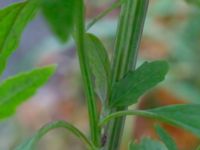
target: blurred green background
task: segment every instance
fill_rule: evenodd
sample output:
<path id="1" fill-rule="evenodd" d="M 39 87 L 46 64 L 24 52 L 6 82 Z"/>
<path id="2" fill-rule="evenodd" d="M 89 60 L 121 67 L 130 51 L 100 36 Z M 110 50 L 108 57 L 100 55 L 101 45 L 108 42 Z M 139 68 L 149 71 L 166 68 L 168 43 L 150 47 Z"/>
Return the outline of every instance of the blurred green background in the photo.
<path id="1" fill-rule="evenodd" d="M 0 123 L 0 150 L 12 150 L 16 145 L 27 137 L 31 135 L 44 124 L 51 121 L 63 119 L 74 124 L 86 133 L 88 132 L 87 113 L 78 62 L 73 41 L 71 40 L 66 43 L 60 43 L 51 32 L 43 16 L 40 13 L 28 26 L 23 35 L 20 46 L 10 59 L 10 60 L 3 78 L 6 78 L 21 71 L 29 70 L 36 66 L 42 66 L 54 63 L 58 65 L 57 72 L 48 84 L 37 92 L 38 93 L 18 109 L 16 115 L 7 120 Z M 147 93 L 141 99 L 141 103 L 137 106 L 133 106 L 133 108 L 138 107 L 143 109 L 166 105 L 181 103 L 200 103 L 200 71 L 199 67 L 200 63 L 200 10 L 194 6 L 186 4 L 184 0 L 150 0 L 150 4 L 146 21 L 142 43 L 140 49 L 138 65 L 147 60 L 167 59 L 170 64 L 170 72 L 165 80 L 161 85 Z M 55 130 L 46 135 L 38 146 L 37 150 L 84 150 L 85 148 L 74 136 L 62 130 Z M 121 150 L 126 150 L 126 146 L 130 139 L 135 139 L 139 141 L 142 136 L 150 136 L 153 138 L 158 138 L 154 132 L 153 127 L 156 122 L 148 119 L 127 117 L 122 147 Z M 91 28 L 89 32 L 94 33 L 99 36 L 106 46 L 111 56 L 113 50 L 119 10 L 115 10 L 110 14 Z M 197 145 L 200 144 L 200 140 L 193 135 L 183 130 L 164 124 L 161 125 L 175 138 L 180 150 L 194 150 Z M 86 0 L 87 14 L 88 21 L 105 9 L 114 1 L 102 0 Z M 0 9 L 14 2 L 20 2 L 20 0 L 0 0 Z"/>

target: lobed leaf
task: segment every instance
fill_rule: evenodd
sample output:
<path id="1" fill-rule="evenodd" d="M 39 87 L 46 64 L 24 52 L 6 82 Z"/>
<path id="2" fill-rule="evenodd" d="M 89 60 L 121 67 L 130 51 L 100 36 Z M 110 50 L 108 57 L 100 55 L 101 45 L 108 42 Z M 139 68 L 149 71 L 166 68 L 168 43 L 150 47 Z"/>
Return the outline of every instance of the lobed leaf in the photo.
<path id="1" fill-rule="evenodd" d="M 74 22 L 74 14 L 76 13 L 75 8 L 75 0 L 42 0 L 42 10 L 45 17 L 49 23 L 50 26 L 52 30 L 58 37 L 61 41 L 65 41 L 68 39 L 69 35 L 72 30 Z"/>
<path id="2" fill-rule="evenodd" d="M 199 136 L 200 138 L 200 105 L 198 104 L 185 104 L 181 105 L 175 105 L 163 107 L 148 110 L 148 112 L 154 114 L 156 119 L 167 122 L 173 125 L 181 127 Z"/>
<path id="3" fill-rule="evenodd" d="M 48 80 L 50 76 L 54 73 L 55 69 L 55 67 L 51 66 L 50 67 L 46 67 L 32 70 L 33 71 L 19 74 L 16 76 L 9 78 L 1 83 L 0 86 L 0 119 L 2 119 L 8 117 L 13 114 L 18 106 L 25 101 L 30 97 L 36 92 L 38 88 L 45 84 Z"/>
<path id="4" fill-rule="evenodd" d="M 168 123 L 169 124 L 180 127 L 187 130 L 200 137 L 200 104 L 180 104 L 178 105 L 174 105 L 156 108 L 155 109 L 143 110 L 133 110 L 123 111 L 119 111 L 115 113 L 112 113 L 104 118 L 100 121 L 99 126 L 103 126 L 104 125 L 115 118 L 116 118 L 129 115 L 136 115 L 140 116 L 157 120 Z"/>
<path id="5" fill-rule="evenodd" d="M 25 27 L 28 23 L 33 17 L 37 10 L 39 3 L 37 0 L 31 0 L 27 2 L 17 3 L 12 5 L 1 10 L 0 11 L 0 76 L 5 68 L 8 57 L 10 56 L 17 47 L 19 43 L 21 35 Z"/>
<path id="6" fill-rule="evenodd" d="M 95 79 L 96 91 L 97 94 L 103 102 L 105 101 L 107 94 L 107 92 L 109 87 L 109 83 L 110 65 L 109 58 L 106 50 L 104 46 L 101 42 L 95 35 L 87 33 L 85 36 L 85 44 L 87 55 L 88 60 L 90 68 L 93 74 Z"/>
<path id="7" fill-rule="evenodd" d="M 164 61 L 155 61 L 150 63 L 146 62 L 142 65 L 135 71 L 130 72 L 122 79 L 119 82 L 115 83 L 112 89 L 110 104 L 111 107 L 115 107 L 128 106 L 137 102 L 138 98 L 143 95 L 146 91 L 152 88 L 158 84 L 159 82 L 163 81 L 168 70 L 168 64 Z"/>
<path id="8" fill-rule="evenodd" d="M 178 149 L 175 142 L 172 138 L 161 126 L 157 125 L 155 128 L 157 133 L 162 141 L 163 141 L 166 146 L 169 150 L 178 150 Z"/>
<path id="9" fill-rule="evenodd" d="M 143 138 L 141 142 L 142 143 L 136 144 L 138 143 L 131 143 L 129 146 L 129 150 L 168 150 L 164 144 L 158 141 L 152 140 L 154 139 L 147 138 Z"/>

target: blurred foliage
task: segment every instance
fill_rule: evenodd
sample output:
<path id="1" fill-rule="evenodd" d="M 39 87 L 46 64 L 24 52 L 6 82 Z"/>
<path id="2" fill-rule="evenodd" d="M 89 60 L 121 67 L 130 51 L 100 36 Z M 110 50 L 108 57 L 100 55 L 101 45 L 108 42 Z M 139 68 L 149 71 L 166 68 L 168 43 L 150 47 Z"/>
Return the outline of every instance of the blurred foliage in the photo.
<path id="1" fill-rule="evenodd" d="M 66 42 L 68 39 L 72 29 L 74 21 L 75 7 L 75 2 L 73 1 L 67 0 L 69 1 L 61 0 L 50 0 L 52 1 L 47 0 L 43 0 L 42 3 L 42 11 L 50 26 L 53 31 L 61 41 Z"/>
<path id="2" fill-rule="evenodd" d="M 43 18 L 39 16 L 31 25 L 25 33 L 20 47 L 15 55 L 10 62 L 6 76 L 24 68 L 30 68 L 31 65 L 44 65 L 52 63 L 59 63 L 58 72 L 53 80 L 31 101 L 18 110 L 18 114 L 15 118 L 5 122 L 0 127 L 0 149 L 5 150 L 9 150 L 22 139 L 33 132 L 46 122 L 62 118 L 69 120 L 81 127 L 87 132 L 87 115 L 80 85 L 79 71 L 74 50 L 74 46 L 72 41 L 64 44 L 60 44 L 49 31 Z M 162 89 L 154 89 L 151 93 L 146 95 L 148 99 L 145 104 L 145 108 L 157 105 L 168 105 L 171 103 L 200 103 L 200 71 L 199 67 L 200 59 L 200 9 L 194 3 L 199 4 L 199 0 L 187 0 L 189 5 L 183 0 L 151 0 L 147 18 L 141 47 L 140 56 L 141 63 L 145 59 L 151 60 L 164 58 L 169 61 L 171 70 L 166 82 L 161 85 Z M 115 33 L 117 25 L 117 21 L 118 10 L 117 10 L 91 28 L 90 32 L 99 35 L 107 49 L 111 52 L 114 42 Z M 58 131 L 51 134 L 42 141 L 38 149 L 58 150 L 67 149 L 79 150 L 82 149 L 81 144 L 69 136 L 62 132 Z M 164 125 L 163 126 L 169 130 L 181 150 L 193 150 L 199 141 L 193 136 L 181 130 Z M 89 20 L 101 11 L 113 1 L 101 0 L 87 0 L 88 20 Z M 149 127 L 153 126 L 149 120 L 137 120 L 139 125 L 136 124 L 134 129 L 138 131 L 141 135 L 146 134 L 155 135 Z M 134 126 L 129 124 L 125 132 L 130 134 L 133 127 Z M 187 141 L 177 138 L 177 134 L 183 136 Z M 121 149 L 126 149 L 127 141 L 125 141 Z M 32 41 L 35 36 L 35 42 L 29 44 L 27 41 Z M 139 130 L 139 126 L 143 128 L 143 131 Z M 64 137 L 64 140 L 61 140 L 60 135 Z M 21 51 L 25 48 L 28 51 Z M 45 29 L 45 33 L 40 31 Z M 14 135 L 10 131 L 16 133 Z"/>
<path id="3" fill-rule="evenodd" d="M 153 140 L 149 138 L 143 138 L 141 142 L 142 143 L 136 144 L 138 143 L 131 143 L 129 146 L 129 150 L 167 150 L 166 146 L 162 143 L 158 141 Z"/>
<path id="4" fill-rule="evenodd" d="M 187 2 L 195 5 L 199 7 L 200 5 L 200 0 L 186 0 Z"/>

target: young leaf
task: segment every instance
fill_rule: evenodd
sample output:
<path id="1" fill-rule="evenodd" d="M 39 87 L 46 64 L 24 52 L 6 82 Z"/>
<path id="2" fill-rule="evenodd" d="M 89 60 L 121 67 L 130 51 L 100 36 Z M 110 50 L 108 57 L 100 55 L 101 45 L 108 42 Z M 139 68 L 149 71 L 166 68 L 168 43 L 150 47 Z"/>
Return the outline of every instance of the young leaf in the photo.
<path id="1" fill-rule="evenodd" d="M 50 76 L 54 73 L 55 69 L 54 65 L 53 67 L 51 66 L 52 67 L 47 67 L 36 69 L 30 72 L 18 74 L 18 75 L 7 79 L 0 84 L 0 119 L 2 119 L 8 117 L 14 113 L 16 109 L 19 105 L 30 97 L 36 92 L 38 88 L 45 84 L 48 80 Z"/>
<path id="2" fill-rule="evenodd" d="M 76 13 L 75 10 L 75 0 L 42 0 L 42 7 L 43 13 L 46 18 L 47 19 L 52 30 L 58 37 L 61 41 L 65 42 L 68 38 L 73 26 L 74 22 L 74 14 Z"/>
<path id="3" fill-rule="evenodd" d="M 164 143 L 169 150 L 178 150 L 175 142 L 172 138 L 161 126 L 157 125 L 156 124 L 155 130 L 156 128 L 156 131 L 160 138 Z"/>
<path id="4" fill-rule="evenodd" d="M 86 138 L 84 134 L 75 127 L 72 125 L 66 122 L 62 121 L 58 121 L 56 122 L 50 123 L 41 128 L 36 134 L 27 140 L 16 148 L 15 150 L 34 150 L 36 145 L 42 137 L 50 131 L 57 128 L 64 128 L 70 131 L 71 132 L 80 139 L 91 149 L 95 150 L 95 149 L 92 143 Z"/>
<path id="5" fill-rule="evenodd" d="M 110 104 L 111 107 L 115 107 L 128 106 L 137 102 L 138 98 L 146 92 L 146 91 L 155 86 L 164 79 L 166 74 L 168 70 L 168 64 L 164 61 L 157 61 L 149 63 L 147 62 L 146 62 L 142 65 L 135 71 L 132 71 L 128 73 L 125 77 L 118 82 L 113 85 L 111 97 Z"/>
<path id="6" fill-rule="evenodd" d="M 19 43 L 20 38 L 23 31 L 28 22 L 32 19 L 34 15 L 37 10 L 39 3 L 37 0 L 29 0 L 31 1 L 20 3 L 18 3 L 5 8 L 1 10 L 0 11 L 0 57 L 0 76 L 1 74 L 5 68 L 7 59 L 17 47 Z"/>
<path id="7" fill-rule="evenodd" d="M 104 101 L 105 101 L 107 93 L 107 91 L 109 87 L 109 80 L 110 68 L 110 64 L 109 60 L 108 55 L 105 48 L 101 42 L 95 35 L 87 33 L 85 36 L 85 44 L 88 58 L 89 64 L 90 67 L 95 79 L 96 89 L 97 94 L 103 102 Z"/>
<path id="8" fill-rule="evenodd" d="M 153 140 L 149 138 L 143 138 L 140 144 L 132 143 L 130 143 L 129 148 L 129 150 L 168 150 L 165 145 L 158 141 Z M 169 150 L 171 150 L 170 148 Z"/>

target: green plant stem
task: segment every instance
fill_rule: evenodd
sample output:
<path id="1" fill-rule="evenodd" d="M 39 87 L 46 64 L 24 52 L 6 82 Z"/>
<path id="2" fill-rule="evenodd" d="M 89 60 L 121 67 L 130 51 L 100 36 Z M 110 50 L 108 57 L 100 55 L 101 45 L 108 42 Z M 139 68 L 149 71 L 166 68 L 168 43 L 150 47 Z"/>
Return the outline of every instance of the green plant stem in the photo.
<path id="1" fill-rule="evenodd" d="M 91 72 L 89 68 L 89 65 L 87 61 L 87 55 L 86 55 L 84 39 L 85 34 L 84 15 L 84 2 L 81 0 L 76 0 L 77 4 L 77 14 L 75 18 L 76 19 L 75 38 L 77 44 L 77 48 L 79 59 L 80 67 L 84 84 L 84 87 L 86 95 L 87 101 L 89 118 L 90 128 L 91 138 L 93 142 L 96 146 L 100 146 L 100 130 L 98 127 L 99 116 L 95 98 L 94 89 L 91 76 Z"/>
<path id="2" fill-rule="evenodd" d="M 113 58 L 112 77 L 111 82 L 112 80 L 112 84 L 124 77 L 128 71 L 136 69 L 135 68 L 137 59 L 138 51 L 142 35 L 143 28 L 149 1 L 150 0 L 128 0 L 127 2 L 122 5 L 122 7 L 119 22 L 117 35 L 114 55 Z M 107 139 L 106 145 L 105 146 L 105 150 L 118 150 L 119 148 L 124 127 L 125 117 L 120 117 L 122 118 L 117 118 L 110 122 L 107 126 L 105 132 Z M 111 110 L 111 112 L 115 112 L 123 110 L 124 110 L 128 109 L 123 107 L 121 108 L 117 108 L 113 110 Z"/>

